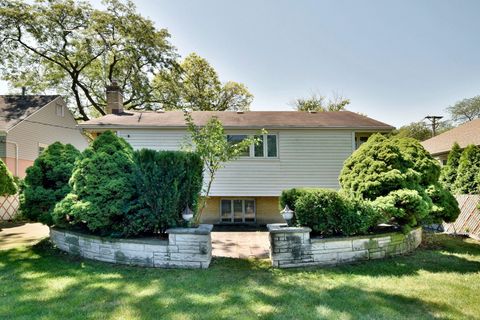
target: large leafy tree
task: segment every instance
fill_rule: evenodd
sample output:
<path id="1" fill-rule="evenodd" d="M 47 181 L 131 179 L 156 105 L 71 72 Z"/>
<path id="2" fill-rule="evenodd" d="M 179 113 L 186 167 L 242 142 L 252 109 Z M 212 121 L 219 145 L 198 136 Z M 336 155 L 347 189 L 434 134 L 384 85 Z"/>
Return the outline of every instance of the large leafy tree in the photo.
<path id="1" fill-rule="evenodd" d="M 125 2 L 118 0 L 103 0 L 104 10 L 94 9 L 88 2 L 79 0 L 40 0 L 33 2 L 14 0 L 0 0 L 0 70 L 2 78 L 17 87 L 27 86 L 30 92 L 42 92 L 46 90 L 52 90 L 69 98 L 69 104 L 80 119 L 87 120 L 92 116 L 105 114 L 106 103 L 104 89 L 113 80 L 117 80 L 123 90 L 125 107 L 130 108 L 148 108 L 156 102 L 153 96 L 151 80 L 153 76 L 172 66 L 176 57 L 173 47 L 168 41 L 169 33 L 164 29 L 157 29 L 152 21 L 143 17 L 137 12 L 132 2 Z"/>
<path id="2" fill-rule="evenodd" d="M 253 98 L 253 96 L 243 84 L 231 81 L 224 83 L 220 81 L 217 73 L 207 60 L 192 52 L 181 62 L 177 68 L 165 70 L 157 75 L 154 79 L 156 99 L 161 102 L 163 108 L 168 110 L 175 109 L 186 109 L 208 111 L 243 110 L 248 110 Z"/>
<path id="3" fill-rule="evenodd" d="M 422 121 L 417 122 L 413 122 L 407 125 L 401 127 L 393 132 L 393 136 L 400 138 L 413 138 L 417 140 L 422 141 L 426 140 L 432 137 L 432 130 L 430 126 Z M 437 134 L 440 134 L 453 128 L 454 127 L 450 121 L 443 121 L 439 122 L 436 131 Z"/>
<path id="4" fill-rule="evenodd" d="M 314 94 L 307 98 L 298 98 L 293 102 L 294 106 L 297 111 L 315 111 L 319 112 L 332 111 L 341 111 L 346 109 L 346 106 L 350 104 L 350 100 L 334 92 L 333 98 L 327 100 L 325 96 L 317 94 Z"/>
<path id="5" fill-rule="evenodd" d="M 450 114 L 451 117 L 454 121 L 462 123 L 464 122 L 471 121 L 479 117 L 480 117 L 480 96 L 475 96 L 475 97 L 463 99 L 464 100 L 459 101 L 452 106 L 448 107 L 447 110 Z"/>

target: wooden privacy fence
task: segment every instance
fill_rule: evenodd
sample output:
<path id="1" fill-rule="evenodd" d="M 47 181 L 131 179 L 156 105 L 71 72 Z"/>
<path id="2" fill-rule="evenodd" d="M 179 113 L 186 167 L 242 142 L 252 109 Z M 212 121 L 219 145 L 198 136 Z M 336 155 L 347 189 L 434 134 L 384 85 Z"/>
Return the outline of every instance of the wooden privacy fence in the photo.
<path id="1" fill-rule="evenodd" d="M 463 234 L 469 235 L 475 238 L 480 238 L 480 211 L 478 207 L 480 200 L 480 195 L 455 195 L 457 200 L 461 211 L 458 217 L 455 222 L 451 223 L 443 223 L 444 231 L 448 233 Z"/>
<path id="2" fill-rule="evenodd" d="M 5 197 L 4 196 L 0 196 L 0 221 L 12 220 L 17 214 L 18 213 L 19 203 L 19 195 L 18 194 L 14 195 Z"/>

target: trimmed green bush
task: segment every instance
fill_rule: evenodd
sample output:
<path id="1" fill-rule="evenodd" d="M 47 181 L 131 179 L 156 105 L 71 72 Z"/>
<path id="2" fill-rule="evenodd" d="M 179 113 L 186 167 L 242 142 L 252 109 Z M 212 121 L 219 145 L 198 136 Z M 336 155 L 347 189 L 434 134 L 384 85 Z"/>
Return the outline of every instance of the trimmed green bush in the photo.
<path id="1" fill-rule="evenodd" d="M 18 189 L 13 176 L 9 170 L 8 169 L 5 163 L 0 159 L 0 196 L 6 196 L 13 195 L 17 193 Z"/>
<path id="2" fill-rule="evenodd" d="M 419 225 L 428 216 L 433 205 L 431 200 L 424 191 L 420 191 L 408 189 L 399 189 L 391 192 L 386 196 L 377 197 L 372 203 L 373 207 L 380 212 L 387 218 L 394 221 L 406 231 L 407 231 L 412 227 Z"/>
<path id="3" fill-rule="evenodd" d="M 335 235 L 350 235 L 367 233 L 368 230 L 378 224 L 379 215 L 365 202 L 358 200 L 355 201 L 347 199 L 334 190 L 324 189 L 301 189 L 301 192 L 297 188 L 297 192 L 290 192 L 287 191 L 283 194 L 294 194 L 297 196 L 293 205 L 295 208 L 295 213 L 297 224 L 310 227 L 315 232 L 324 236 Z"/>
<path id="4" fill-rule="evenodd" d="M 282 210 L 287 204 L 290 209 L 294 211 L 296 210 L 295 203 L 298 198 L 306 193 L 319 189 L 315 188 L 290 188 L 292 189 L 287 189 L 282 191 L 280 198 L 279 205 L 280 203 L 280 208 L 278 209 Z"/>
<path id="5" fill-rule="evenodd" d="M 52 213 L 54 206 L 68 194 L 71 189 L 68 183 L 71 176 L 74 164 L 80 153 L 72 144 L 63 144 L 59 142 L 55 142 L 47 147 L 34 162 L 34 164 L 26 170 L 26 176 L 23 183 L 20 199 L 20 209 L 23 216 L 31 220 L 41 222 L 48 225 L 53 225 Z"/>
<path id="6" fill-rule="evenodd" d="M 367 142 L 361 145 L 345 162 L 339 178 L 340 183 L 343 191 L 351 197 L 369 200 L 373 200 L 380 196 L 387 196 L 390 192 L 405 188 L 412 189 L 418 189 L 422 175 L 413 169 L 414 163 L 403 155 L 395 140 L 390 140 L 379 134 L 375 134 L 370 137 Z"/>
<path id="7" fill-rule="evenodd" d="M 80 156 L 75 166 L 70 183 L 72 188 L 71 193 L 55 207 L 53 218 L 56 225 L 84 227 L 93 232 L 103 235 L 122 235 L 131 234 L 129 221 L 133 221 L 138 224 L 135 207 L 138 198 L 136 186 L 134 157 L 132 148 L 124 139 L 117 137 L 112 131 L 106 131 L 99 136 Z M 152 231 L 155 226 L 147 221 L 143 224 L 145 231 Z"/>
<path id="8" fill-rule="evenodd" d="M 457 173 L 457 177 L 453 185 L 452 189 L 454 193 L 459 194 L 477 194 L 480 192 L 480 188 L 479 181 L 477 176 L 480 170 L 480 148 L 474 145 L 468 145 L 464 150 L 461 155 L 459 162 Z"/>
<path id="9" fill-rule="evenodd" d="M 342 188 L 342 192 L 350 197 L 371 201 L 373 206 L 383 214 L 385 218 L 407 230 L 420 224 L 443 219 L 450 221 L 458 216 L 458 205 L 449 191 L 439 187 L 437 183 L 440 173 L 440 166 L 422 146 L 417 140 L 409 138 L 398 138 L 388 139 L 379 135 L 374 135 L 346 160 L 340 176 L 340 181 Z"/>
<path id="10" fill-rule="evenodd" d="M 437 183 L 429 186 L 426 190 L 427 194 L 431 199 L 433 204 L 429 217 L 425 221 L 431 223 L 441 223 L 442 221 L 449 222 L 454 222 L 460 213 L 459 205 L 456 199 L 452 194 L 452 193 L 445 188 L 439 183 Z"/>
<path id="11" fill-rule="evenodd" d="M 441 173 L 439 181 L 447 190 L 452 191 L 453 184 L 454 184 L 457 177 L 457 172 L 459 164 L 462 151 L 458 143 L 455 142 L 450 152 L 449 153 L 446 165 L 442 167 Z"/>
<path id="12" fill-rule="evenodd" d="M 137 187 L 140 193 L 139 202 L 140 210 L 141 214 L 153 220 L 155 224 L 156 230 L 162 232 L 167 228 L 177 226 L 182 223 L 180 214 L 187 206 L 194 211 L 196 211 L 202 184 L 203 163 L 200 157 L 196 153 L 175 151 L 157 151 L 145 149 L 135 152 L 135 159 L 137 166 Z"/>

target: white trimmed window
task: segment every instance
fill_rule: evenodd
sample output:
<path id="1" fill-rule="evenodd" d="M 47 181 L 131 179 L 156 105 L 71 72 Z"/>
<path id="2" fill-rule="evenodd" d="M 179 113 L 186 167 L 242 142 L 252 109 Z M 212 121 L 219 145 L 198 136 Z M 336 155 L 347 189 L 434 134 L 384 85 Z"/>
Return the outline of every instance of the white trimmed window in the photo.
<path id="1" fill-rule="evenodd" d="M 278 158 L 278 134 L 265 134 L 263 135 L 256 135 L 255 137 L 259 138 L 259 143 L 255 145 L 252 144 L 249 148 L 245 149 L 241 154 L 242 157 L 263 158 Z M 247 135 L 227 135 L 227 139 L 229 143 L 234 144 L 238 143 L 242 141 L 248 137 Z"/>

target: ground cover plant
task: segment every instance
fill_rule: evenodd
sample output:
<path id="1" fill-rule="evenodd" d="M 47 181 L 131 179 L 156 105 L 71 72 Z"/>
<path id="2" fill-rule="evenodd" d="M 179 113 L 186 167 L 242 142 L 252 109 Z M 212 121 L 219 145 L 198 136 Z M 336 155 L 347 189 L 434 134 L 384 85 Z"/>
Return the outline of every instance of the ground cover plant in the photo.
<path id="1" fill-rule="evenodd" d="M 24 320 L 35 319 L 259 319 L 478 319 L 480 308 L 478 301 L 480 266 L 480 244 L 473 240 L 442 235 L 426 236 L 426 243 L 411 255 L 365 263 L 328 268 L 272 269 L 267 260 L 247 260 L 214 258 L 209 270 L 178 270 L 147 269 L 124 266 L 118 266 L 75 258 L 53 249 L 47 243 L 4 251 L 0 250 L 0 318 Z"/>

